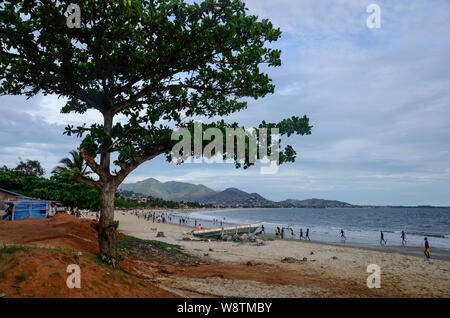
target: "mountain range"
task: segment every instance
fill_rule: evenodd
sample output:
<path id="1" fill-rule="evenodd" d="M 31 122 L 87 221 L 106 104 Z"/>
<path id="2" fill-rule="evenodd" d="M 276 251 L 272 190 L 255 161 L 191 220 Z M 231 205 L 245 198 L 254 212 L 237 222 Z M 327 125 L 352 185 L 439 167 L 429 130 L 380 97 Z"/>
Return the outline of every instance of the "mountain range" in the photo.
<path id="1" fill-rule="evenodd" d="M 151 178 L 134 183 L 127 183 L 120 186 L 119 190 L 131 191 L 135 193 L 171 201 L 197 202 L 207 204 L 211 204 L 227 206 L 258 207 L 309 207 L 318 208 L 355 207 L 348 203 L 334 200 L 314 199 L 300 200 L 290 199 L 278 202 L 269 200 L 256 193 L 250 193 L 234 188 L 229 188 L 222 191 L 215 191 L 203 185 L 197 185 L 189 183 L 172 181 L 165 182 L 161 182 L 153 178 Z"/>

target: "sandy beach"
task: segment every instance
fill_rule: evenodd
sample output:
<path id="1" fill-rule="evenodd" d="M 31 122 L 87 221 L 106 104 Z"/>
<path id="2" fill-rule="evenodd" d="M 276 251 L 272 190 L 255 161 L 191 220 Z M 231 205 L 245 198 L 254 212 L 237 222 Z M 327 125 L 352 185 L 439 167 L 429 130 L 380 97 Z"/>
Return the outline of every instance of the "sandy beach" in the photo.
<path id="1" fill-rule="evenodd" d="M 222 265 L 224 274 L 217 274 L 206 277 L 207 268 L 197 275 L 191 271 L 173 269 L 170 276 L 159 278 L 160 284 L 169 290 L 188 296 L 206 295 L 228 297 L 399 297 L 450 297 L 450 261 L 443 259 L 426 259 L 422 256 L 405 255 L 391 250 L 389 253 L 383 251 L 337 246 L 312 242 L 281 240 L 265 240 L 263 246 L 258 246 L 254 243 L 243 243 L 212 241 L 183 240 L 184 237 L 194 238 L 188 234 L 193 228 L 172 224 L 166 224 L 148 222 L 133 215 L 118 211 L 114 217 L 120 221 L 119 230 L 125 234 L 143 239 L 159 240 L 167 243 L 180 245 L 188 253 Z M 381 288 L 368 288 L 366 284 L 369 274 L 366 267 L 371 264 L 377 264 L 381 270 Z M 227 267 L 239 266 L 240 276 L 233 272 L 230 279 L 226 279 Z M 281 262 L 288 257 L 302 261 L 293 263 Z M 164 232 L 165 238 L 156 237 L 157 232 Z M 262 272 L 258 277 L 257 272 Z"/>

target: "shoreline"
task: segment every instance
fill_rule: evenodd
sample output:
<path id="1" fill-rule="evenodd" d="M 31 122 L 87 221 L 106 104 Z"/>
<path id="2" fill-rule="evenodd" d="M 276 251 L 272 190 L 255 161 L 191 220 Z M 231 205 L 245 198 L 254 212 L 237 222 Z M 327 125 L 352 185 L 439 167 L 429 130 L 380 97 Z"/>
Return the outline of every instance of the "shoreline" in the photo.
<path id="1" fill-rule="evenodd" d="M 286 234 L 284 240 L 288 241 L 305 242 L 315 244 L 320 244 L 341 247 L 345 247 L 389 253 L 396 253 L 404 255 L 419 257 L 424 257 L 424 248 L 417 246 L 408 246 L 392 245 L 382 246 L 372 245 L 365 243 L 348 242 L 344 243 L 334 242 L 326 242 L 314 240 L 309 241 L 290 238 L 290 234 Z M 450 249 L 431 246 L 431 252 L 432 258 L 441 260 L 450 261 Z M 166 223 L 193 229 L 195 227 L 187 225 L 170 222 Z M 189 213 L 207 211 L 210 209 L 190 209 L 193 211 L 183 211 Z M 275 234 L 261 234 L 261 237 L 277 239 L 276 238 Z M 178 212 L 176 211 L 169 211 L 154 211 L 158 213 L 173 212 Z M 234 208 L 232 209 L 226 208 L 222 210 L 228 210 L 241 209 L 239 208 Z M 227 226 L 232 224 L 226 223 Z M 255 208 L 247 208 L 250 209 L 257 209 Z"/>
<path id="2" fill-rule="evenodd" d="M 377 291 L 384 295 L 391 295 L 415 297 L 450 297 L 450 259 L 433 257 L 433 248 L 431 260 L 408 251 L 408 254 L 395 250 L 390 251 L 386 250 L 363 248 L 355 246 L 343 246 L 313 241 L 303 241 L 284 239 L 278 239 L 262 241 L 263 244 L 236 242 L 229 242 L 210 240 L 199 240 L 188 234 L 194 227 L 170 223 L 154 223 L 145 221 L 133 215 L 115 212 L 115 219 L 119 221 L 119 231 L 127 235 L 146 240 L 154 240 L 179 246 L 188 254 L 215 262 L 221 266 L 243 266 L 243 271 L 249 275 L 259 266 L 272 266 L 269 272 L 262 271 L 261 275 L 274 271 L 274 276 L 278 273 L 289 272 L 286 283 L 289 286 L 289 277 L 303 277 L 314 280 L 316 286 L 329 285 L 338 287 L 342 284 L 351 284 L 348 286 L 357 286 L 364 293 L 369 291 L 366 285 L 368 275 L 367 266 L 374 263 L 380 267 L 382 274 L 382 284 L 385 288 Z M 217 288 L 222 291 L 234 285 L 217 278 L 202 282 L 185 277 L 181 268 L 179 274 L 171 280 L 171 284 L 189 286 L 193 289 L 201 287 L 210 290 Z M 157 237 L 157 232 L 164 232 L 164 237 Z M 268 234 L 265 238 L 271 238 Z M 237 296 L 239 291 L 235 290 Z"/>

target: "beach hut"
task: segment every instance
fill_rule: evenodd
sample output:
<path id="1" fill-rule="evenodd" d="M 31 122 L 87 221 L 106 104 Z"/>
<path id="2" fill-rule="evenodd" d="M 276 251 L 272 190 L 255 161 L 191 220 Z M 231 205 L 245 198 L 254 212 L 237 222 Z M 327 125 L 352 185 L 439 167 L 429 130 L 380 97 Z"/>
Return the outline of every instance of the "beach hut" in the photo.
<path id="1" fill-rule="evenodd" d="M 0 189 L 0 210 L 3 210 L 7 207 L 3 204 L 7 201 L 18 200 L 31 200 L 31 198 L 18 193 L 14 192 L 1 188 Z"/>
<path id="2" fill-rule="evenodd" d="M 31 218 L 45 218 L 49 213 L 51 205 L 49 201 L 41 201 L 35 200 L 37 201 L 13 201 L 5 202 L 6 204 L 11 205 L 12 210 L 11 211 L 11 219 L 12 221 L 30 217 Z"/>

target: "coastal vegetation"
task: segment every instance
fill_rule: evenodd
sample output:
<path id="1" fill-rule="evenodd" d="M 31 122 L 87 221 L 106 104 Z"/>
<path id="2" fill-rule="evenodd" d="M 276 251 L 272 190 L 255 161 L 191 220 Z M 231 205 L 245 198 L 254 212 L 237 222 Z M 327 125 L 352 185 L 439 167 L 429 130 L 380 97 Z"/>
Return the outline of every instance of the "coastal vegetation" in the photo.
<path id="1" fill-rule="evenodd" d="M 85 162 L 80 152 L 76 150 L 72 150 L 70 153 L 71 158 L 69 157 L 63 158 L 58 162 L 62 165 L 56 167 L 52 170 L 52 174 L 56 175 L 62 173 L 62 172 L 71 171 L 75 173 L 78 173 L 85 176 L 91 173 L 92 172 L 87 171 L 88 167 Z"/>
<path id="2" fill-rule="evenodd" d="M 45 200 L 59 201 L 66 207 L 72 209 L 88 209 L 94 211 L 98 211 L 100 207 L 100 198 L 98 190 L 92 188 L 76 181 L 71 173 L 67 171 L 54 175 L 49 178 L 34 176 L 20 176 L 17 171 L 12 170 L 10 171 L 0 171 L 0 188 L 4 188 L 21 194 L 30 197 Z"/>
<path id="3" fill-rule="evenodd" d="M 73 173 L 69 170 L 65 170 L 53 175 L 49 178 L 34 176 L 21 176 L 18 172 L 13 169 L 9 169 L 6 171 L 0 171 L 0 187 L 29 197 L 59 202 L 71 210 L 80 209 L 85 209 L 97 212 L 100 208 L 100 195 L 97 190 L 76 181 L 73 177 Z M 142 203 L 135 198 L 127 198 L 118 193 L 114 202 L 116 208 L 123 208 L 127 209 L 138 208 L 169 208 L 173 209 L 186 207 L 190 208 L 211 207 L 211 205 L 205 205 L 195 202 L 181 202 L 169 201 L 157 198 L 151 198 Z"/>

